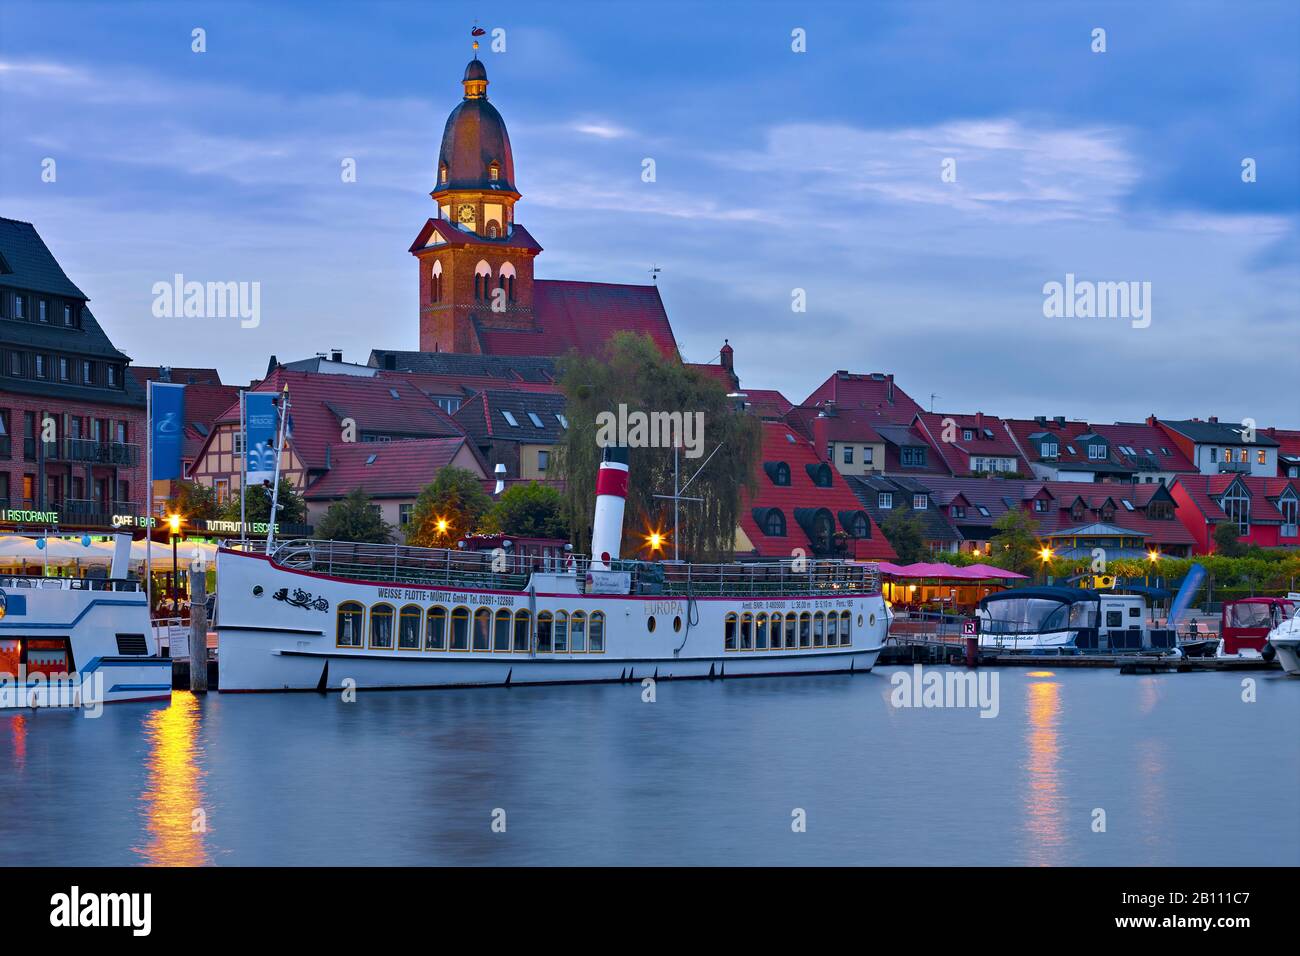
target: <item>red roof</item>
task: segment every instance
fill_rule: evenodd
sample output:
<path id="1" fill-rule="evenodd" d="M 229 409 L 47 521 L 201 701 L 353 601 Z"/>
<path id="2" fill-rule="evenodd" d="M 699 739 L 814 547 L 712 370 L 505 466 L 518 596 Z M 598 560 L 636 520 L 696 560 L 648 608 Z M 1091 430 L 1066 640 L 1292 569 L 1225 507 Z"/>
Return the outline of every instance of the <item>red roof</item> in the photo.
<path id="1" fill-rule="evenodd" d="M 894 375 L 886 373 L 851 373 L 841 370 L 832 375 L 808 396 L 802 404 L 807 405 L 817 405 L 833 402 L 842 407 L 853 407 L 873 409 L 879 412 L 887 424 L 910 424 L 915 414 L 921 411 L 920 406 L 900 388 L 894 384 Z"/>
<path id="2" fill-rule="evenodd" d="M 186 385 L 184 392 L 184 416 L 185 424 L 183 457 L 193 460 L 200 451 L 223 413 L 234 403 L 237 409 L 240 389 L 235 386 L 200 384 Z"/>
<path id="3" fill-rule="evenodd" d="M 446 220 L 429 218 L 408 250 L 415 255 L 431 247 L 429 241 L 435 233 L 443 240 L 435 245 L 472 246 L 510 250 L 526 250 L 535 254 L 542 251 L 542 247 L 520 223 L 513 224 L 509 235 L 493 239 L 463 230 Z"/>
<path id="4" fill-rule="evenodd" d="M 462 436 L 464 431 L 424 393 L 402 377 L 367 377 L 297 372 L 280 367 L 250 391 L 256 392 L 279 391 L 285 383 L 289 387 L 293 428 L 290 444 L 305 468 L 315 470 L 326 468 L 326 447 L 341 442 L 344 419 L 350 419 L 355 423 L 359 443 L 367 433 L 408 438 Z M 223 423 L 238 423 L 239 407 L 236 401 L 216 421 Z"/>
<path id="5" fill-rule="evenodd" d="M 666 356 L 677 357 L 677 344 L 656 285 L 627 285 L 559 280 L 536 280 L 533 284 L 534 330 L 495 329 L 480 322 L 476 329 L 482 352 L 498 355 L 543 356 L 563 355 L 573 349 L 584 355 L 595 354 L 616 332 L 627 331 L 648 335 Z"/>
<path id="6" fill-rule="evenodd" d="M 811 444 L 782 422 L 763 421 L 762 461 L 770 466 L 783 461 L 790 470 L 790 485 L 775 485 L 766 467 L 761 467 L 756 479 L 758 490 L 752 498 L 746 494 L 739 523 L 760 557 L 790 558 L 795 549 L 802 549 L 806 556 L 814 557 L 810 541 L 795 513 L 807 509 L 828 509 L 833 517 L 835 532 L 843 531 L 842 516 L 859 513 L 865 514 L 872 534 L 869 539 L 849 539 L 849 551 L 845 556 L 864 560 L 893 559 L 896 555 L 877 525 L 865 511 L 843 477 L 830 468 L 831 487 L 817 487 L 806 467 L 824 465 Z M 761 530 L 753 511 L 768 508 L 780 509 L 785 520 L 786 532 L 785 536 L 769 536 Z"/>
<path id="7" fill-rule="evenodd" d="M 463 447 L 473 453 L 473 448 L 465 437 L 451 437 L 383 442 L 331 443 L 329 447 L 330 470 L 304 490 L 304 497 L 311 500 L 341 498 L 361 487 L 371 498 L 412 497 L 433 480 L 439 470 L 452 462 Z M 480 476 L 486 471 L 479 463 Z"/>
<path id="8" fill-rule="evenodd" d="M 916 417 L 918 426 L 938 455 L 954 475 L 969 475 L 973 469 L 971 458 L 977 456 L 1009 457 L 1015 461 L 1015 470 L 1027 475 L 1032 473 L 1000 418 L 982 413 L 970 414 L 951 414 L 919 412 Z M 953 432 L 952 441 L 944 441 L 944 434 L 950 428 Z M 973 436 L 969 440 L 963 436 L 968 432 Z"/>
<path id="9" fill-rule="evenodd" d="M 1289 486 L 1300 496 L 1300 479 L 1282 478 L 1228 474 L 1207 476 L 1197 474 L 1193 475 L 1179 475 L 1176 480 L 1209 523 L 1217 523 L 1229 520 L 1217 501 L 1234 482 L 1240 482 L 1247 490 L 1251 499 L 1250 510 L 1250 524 L 1279 524 L 1283 522 L 1283 516 L 1277 505 L 1277 499 Z"/>
<path id="10" fill-rule="evenodd" d="M 762 418 L 778 419 L 784 417 L 794 406 L 780 391 L 767 389 L 746 389 L 741 390 L 746 394 L 746 409 Z"/>
<path id="11" fill-rule="evenodd" d="M 221 385 L 222 383 L 218 370 L 214 368 L 180 367 L 169 367 L 169 382 L 173 384 L 192 384 Z M 143 387 L 146 381 L 160 381 L 161 368 L 157 366 L 130 365 L 130 370 L 139 384 Z"/>
<path id="12" fill-rule="evenodd" d="M 735 386 L 733 374 L 720 364 L 700 363 L 682 363 L 689 369 L 695 370 L 705 376 L 713 379 L 729 391 Z"/>
<path id="13" fill-rule="evenodd" d="M 1150 459 L 1162 471 L 1195 473 L 1197 469 L 1178 446 L 1170 438 L 1166 431 L 1156 425 L 1145 423 L 1094 424 L 1093 431 L 1107 439 L 1116 450 L 1121 446 L 1133 449 L 1137 457 L 1129 456 L 1139 468 L 1143 467 L 1142 458 Z"/>

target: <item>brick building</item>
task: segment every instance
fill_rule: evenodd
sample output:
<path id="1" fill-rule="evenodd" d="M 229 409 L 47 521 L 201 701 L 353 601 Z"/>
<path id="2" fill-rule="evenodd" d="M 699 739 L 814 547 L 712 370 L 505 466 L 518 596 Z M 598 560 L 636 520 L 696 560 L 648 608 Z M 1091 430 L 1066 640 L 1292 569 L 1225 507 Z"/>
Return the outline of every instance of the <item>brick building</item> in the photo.
<path id="1" fill-rule="evenodd" d="M 0 217 L 0 495 L 0 531 L 40 529 L 107 531 L 142 520 L 145 500 L 145 391 L 130 371 L 130 358 L 114 346 L 88 307 L 88 297 L 69 279 L 32 224 Z"/>

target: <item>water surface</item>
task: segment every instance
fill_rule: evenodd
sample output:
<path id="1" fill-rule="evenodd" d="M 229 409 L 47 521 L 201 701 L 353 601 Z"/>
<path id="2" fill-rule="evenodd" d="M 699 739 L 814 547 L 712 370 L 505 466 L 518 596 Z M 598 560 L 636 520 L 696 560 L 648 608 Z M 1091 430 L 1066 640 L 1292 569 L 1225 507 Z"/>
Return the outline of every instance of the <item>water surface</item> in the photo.
<path id="1" fill-rule="evenodd" d="M 110 705 L 97 720 L 54 710 L 0 714 L 0 865 L 209 864 L 873 864 L 1300 865 L 1300 680 L 1256 671 L 1256 703 L 1242 702 L 1242 674 L 1120 675 L 1112 670 L 999 670 L 1000 714 L 990 720 L 969 709 L 896 709 L 890 705 L 892 667 L 868 675 L 660 683 L 655 703 L 644 703 L 640 685 L 360 693 L 353 704 L 336 695 L 174 695 L 170 703 Z M 792 832 L 797 809 L 806 816 L 806 832 Z M 505 833 L 491 829 L 497 810 L 504 811 Z M 1094 832 L 1097 809 L 1105 812 L 1105 832 Z"/>

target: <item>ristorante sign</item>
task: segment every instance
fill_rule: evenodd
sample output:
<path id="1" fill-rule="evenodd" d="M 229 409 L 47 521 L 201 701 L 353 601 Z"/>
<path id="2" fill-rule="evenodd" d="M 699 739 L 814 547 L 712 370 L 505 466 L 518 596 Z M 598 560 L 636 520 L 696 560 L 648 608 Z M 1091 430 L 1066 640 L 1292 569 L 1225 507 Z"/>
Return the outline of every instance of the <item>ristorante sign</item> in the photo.
<path id="1" fill-rule="evenodd" d="M 0 512 L 0 520 L 17 524 L 56 524 L 60 521 L 58 511 L 41 511 L 17 509 L 5 509 Z"/>

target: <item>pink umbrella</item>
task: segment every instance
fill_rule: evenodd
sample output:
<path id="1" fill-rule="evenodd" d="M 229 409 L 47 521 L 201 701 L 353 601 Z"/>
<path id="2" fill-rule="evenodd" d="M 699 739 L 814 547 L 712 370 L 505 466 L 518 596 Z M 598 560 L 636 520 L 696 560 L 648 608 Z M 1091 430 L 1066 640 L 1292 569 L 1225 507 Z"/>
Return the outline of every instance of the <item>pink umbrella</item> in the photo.
<path id="1" fill-rule="evenodd" d="M 983 564 L 977 564 L 968 566 L 967 571 L 978 572 L 978 576 L 982 578 L 1024 579 L 1028 576 L 1019 573 Z"/>

